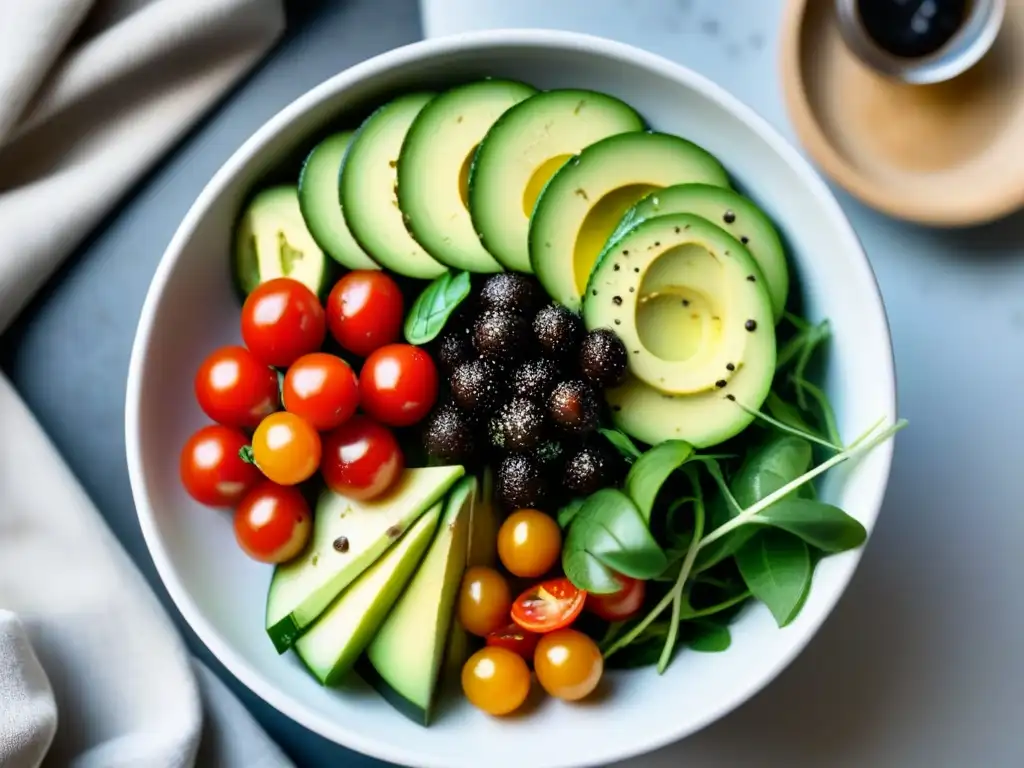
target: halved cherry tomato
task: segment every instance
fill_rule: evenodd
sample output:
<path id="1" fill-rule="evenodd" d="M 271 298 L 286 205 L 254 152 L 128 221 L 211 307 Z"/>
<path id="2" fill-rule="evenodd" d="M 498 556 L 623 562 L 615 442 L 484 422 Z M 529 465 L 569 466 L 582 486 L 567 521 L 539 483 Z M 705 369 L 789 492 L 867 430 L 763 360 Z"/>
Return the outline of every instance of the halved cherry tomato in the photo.
<path id="1" fill-rule="evenodd" d="M 240 502 L 234 513 L 233 525 L 236 538 L 241 548 L 253 559 L 266 563 L 282 563 L 292 559 L 304 549 L 310 537 L 312 528 L 312 516 L 307 502 L 297 488 L 279 485 L 269 480 L 264 480 L 252 489 Z"/>
<path id="2" fill-rule="evenodd" d="M 194 389 L 197 400 L 204 413 L 215 422 L 234 427 L 256 427 L 263 418 L 276 410 L 278 405 L 278 379 L 274 370 L 261 362 L 247 348 L 240 346 L 226 346 L 212 352 L 200 365 L 194 380 Z"/>
<path id="3" fill-rule="evenodd" d="M 380 495 L 393 484 L 404 468 L 404 456 L 393 433 L 385 427 L 364 416 L 358 414 L 336 429 L 326 434 L 323 439 L 323 453 L 320 466 L 322 475 L 328 487 L 337 493 L 358 500 L 367 500 Z"/>
<path id="4" fill-rule="evenodd" d="M 180 474 L 182 482 L 189 495 L 201 504 L 214 507 L 232 507 L 255 485 L 263 478 L 256 467 L 243 461 L 239 456 L 239 450 L 248 444 L 248 438 L 240 430 L 220 425 L 210 425 L 200 429 L 189 438 L 180 454 Z"/>
<path id="5" fill-rule="evenodd" d="M 301 282 L 290 278 L 276 278 L 261 284 L 249 294 L 243 306 L 241 316 L 241 328 L 243 340 L 251 352 L 266 365 L 287 367 L 301 356 L 319 350 L 326 336 L 326 323 L 324 310 L 315 294 Z"/>
<path id="6" fill-rule="evenodd" d="M 513 652 L 528 660 L 531 659 L 536 648 L 540 635 L 524 630 L 517 624 L 513 622 L 502 628 L 492 632 L 486 636 L 486 645 L 504 648 Z"/>
<path id="7" fill-rule="evenodd" d="M 434 405 L 438 394 L 438 374 L 434 362 L 428 353 L 416 346 L 405 344 L 392 344 L 377 349 L 365 361 L 360 374 L 361 405 L 366 412 L 382 423 L 392 426 L 409 426 L 422 420 Z"/>
<path id="8" fill-rule="evenodd" d="M 295 485 L 304 481 L 313 475 L 319 465 L 321 457 L 321 438 L 309 422 L 294 414 L 283 411 L 272 414 L 264 419 L 257 428 L 252 438 L 252 452 L 255 463 L 267 478 L 281 485 Z"/>
<path id="9" fill-rule="evenodd" d="M 639 612 L 643 605 L 646 591 L 646 582 L 619 574 L 615 577 L 623 586 L 618 592 L 607 594 L 600 594 L 590 593 L 586 600 L 586 609 L 608 621 L 623 621 L 631 618 Z"/>
<path id="10" fill-rule="evenodd" d="M 342 277 L 334 286 L 327 300 L 327 322 L 332 335 L 342 348 L 362 357 L 385 345 L 393 343 L 399 338 L 404 316 L 402 294 L 396 282 L 385 272 L 377 270 L 354 270 Z"/>
<path id="11" fill-rule="evenodd" d="M 521 594 L 512 605 L 511 615 L 516 624 L 528 631 L 539 633 L 547 633 L 570 625 L 581 613 L 587 596 L 586 592 L 578 589 L 568 578 L 556 578 L 535 585 Z"/>
<path id="12" fill-rule="evenodd" d="M 284 378 L 281 394 L 285 410 L 305 418 L 316 430 L 323 431 L 334 429 L 346 421 L 355 413 L 359 402 L 358 379 L 348 364 L 339 357 L 324 353 L 311 353 L 301 357 L 290 366 Z"/>

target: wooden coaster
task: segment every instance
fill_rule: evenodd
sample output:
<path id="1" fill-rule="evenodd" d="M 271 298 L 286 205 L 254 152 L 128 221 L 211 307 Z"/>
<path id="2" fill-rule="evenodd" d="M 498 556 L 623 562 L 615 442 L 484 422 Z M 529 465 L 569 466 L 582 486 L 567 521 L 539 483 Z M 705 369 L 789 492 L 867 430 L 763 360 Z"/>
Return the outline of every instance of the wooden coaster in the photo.
<path id="1" fill-rule="evenodd" d="M 953 80 L 932 85 L 909 85 L 885 78 L 863 65 L 844 44 L 838 28 L 833 0 L 791 0 L 786 8 L 781 54 L 782 79 L 787 107 L 797 135 L 815 162 L 841 186 L 870 206 L 898 218 L 944 227 L 966 226 L 996 219 L 1024 206 L 1024 3 L 1009 2 L 1002 28 L 990 52 L 975 67 Z"/>

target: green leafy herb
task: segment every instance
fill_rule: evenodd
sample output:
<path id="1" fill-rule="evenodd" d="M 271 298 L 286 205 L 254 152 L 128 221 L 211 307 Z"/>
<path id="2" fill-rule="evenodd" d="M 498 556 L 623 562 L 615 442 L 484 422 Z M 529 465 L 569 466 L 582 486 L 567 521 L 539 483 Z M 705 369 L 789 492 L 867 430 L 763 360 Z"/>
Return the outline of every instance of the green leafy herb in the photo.
<path id="1" fill-rule="evenodd" d="M 806 435 L 813 435 L 817 436 L 815 431 L 804 418 L 799 409 L 784 400 L 775 392 L 771 392 L 765 402 L 765 406 L 770 414 L 778 421 Z M 839 444 L 838 439 L 832 442 Z"/>
<path id="2" fill-rule="evenodd" d="M 750 519 L 752 524 L 769 526 L 789 532 L 815 547 L 829 553 L 836 553 L 860 547 L 866 539 L 866 531 L 861 523 L 836 506 L 818 501 L 800 498 L 791 498 L 777 501 Z"/>
<path id="3" fill-rule="evenodd" d="M 559 525 L 563 530 L 567 528 L 583 506 L 585 499 L 581 498 L 574 498 L 559 510 L 556 516 L 557 521 Z"/>
<path id="4" fill-rule="evenodd" d="M 819 387 L 804 379 L 798 379 L 794 377 L 794 382 L 798 389 L 811 396 L 818 406 L 828 439 L 832 443 L 838 445 L 842 444 L 832 406 L 824 392 Z"/>
<path id="5" fill-rule="evenodd" d="M 671 440 L 662 443 L 646 452 L 634 462 L 626 478 L 625 491 L 635 504 L 645 524 L 650 522 L 650 516 L 660 489 L 669 476 L 693 455 L 693 446 L 683 441 Z"/>
<path id="6" fill-rule="evenodd" d="M 740 571 L 752 594 L 768 607 L 780 628 L 786 626 L 795 618 L 812 578 L 812 562 L 807 544 L 801 539 L 783 530 L 771 529 L 758 532 L 736 554 L 736 561 Z"/>
<path id="7" fill-rule="evenodd" d="M 631 462 L 641 457 L 642 453 L 629 436 L 619 430 L 604 428 L 599 428 L 598 432 L 604 436 L 618 451 L 621 455 Z"/>
<path id="8" fill-rule="evenodd" d="M 454 275 L 448 270 L 429 284 L 417 298 L 406 318 L 404 329 L 406 341 L 411 344 L 422 345 L 432 340 L 440 333 L 451 314 L 468 296 L 471 289 L 470 276 L 468 272 L 463 271 Z"/>
<path id="9" fill-rule="evenodd" d="M 667 563 L 664 553 L 652 535 L 639 511 L 629 497 L 617 490 L 609 488 L 597 492 L 586 499 L 571 521 L 563 550 L 563 567 L 567 577 L 579 588 L 599 594 L 615 592 L 622 588 L 615 576 L 615 572 L 638 579 L 650 579 L 662 572 Z"/>
<path id="10" fill-rule="evenodd" d="M 687 622 L 681 632 L 684 641 L 689 648 L 695 651 L 709 653 L 725 652 L 731 646 L 731 634 L 727 626 L 707 621 L 696 621 L 694 622 Z"/>

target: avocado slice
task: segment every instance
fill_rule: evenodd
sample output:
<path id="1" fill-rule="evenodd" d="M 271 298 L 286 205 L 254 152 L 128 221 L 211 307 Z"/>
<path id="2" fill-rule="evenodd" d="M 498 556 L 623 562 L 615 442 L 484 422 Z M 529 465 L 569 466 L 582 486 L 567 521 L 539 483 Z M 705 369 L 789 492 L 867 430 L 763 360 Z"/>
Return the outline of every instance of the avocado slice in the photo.
<path id="1" fill-rule="evenodd" d="M 325 685 L 332 685 L 346 675 L 367 645 L 417 568 L 436 530 L 444 503 L 439 502 L 419 518 L 407 532 L 349 587 L 339 597 L 296 642 L 294 648 L 299 657 L 318 680 Z"/>
<path id="2" fill-rule="evenodd" d="M 758 410 L 769 393 L 775 370 L 776 346 L 772 307 L 764 278 L 752 256 L 738 240 L 700 216 L 673 214 L 645 220 L 620 239 L 593 270 L 583 307 L 586 328 L 611 327 L 624 343 L 629 356 L 627 382 L 605 392 L 617 428 L 642 441 L 653 445 L 669 439 L 681 439 L 701 448 L 716 444 L 741 432 L 754 418 L 737 403 Z"/>
<path id="3" fill-rule="evenodd" d="M 442 497 L 464 473 L 462 465 L 429 468 L 407 469 L 386 494 L 370 501 L 358 502 L 329 491 L 324 492 L 317 503 L 312 541 L 303 556 L 276 568 L 268 592 L 266 614 L 266 629 L 278 652 L 283 652 L 310 626 L 340 593 L 382 555 L 406 529 Z"/>
<path id="4" fill-rule="evenodd" d="M 476 478 L 465 477 L 455 486 L 448 498 L 437 536 L 411 582 L 368 647 L 366 653 L 366 663 L 360 665 L 359 670 L 366 680 L 400 711 L 411 719 L 423 725 L 429 725 L 435 707 L 442 663 L 451 630 L 456 595 L 465 569 L 471 513 L 477 485 Z"/>
<path id="5" fill-rule="evenodd" d="M 534 209 L 529 230 L 530 259 L 535 274 L 552 299 L 577 312 L 593 266 L 622 216 L 642 197 L 658 188 L 684 183 L 700 183 L 728 187 L 728 178 L 721 164 L 704 149 L 682 138 L 664 133 L 635 132 L 615 135 L 592 144 L 563 166 L 546 185 Z"/>
<path id="6" fill-rule="evenodd" d="M 430 101 L 416 117 L 403 143 L 398 163 L 398 202 L 413 236 L 436 260 L 453 268 L 480 273 L 502 272 L 502 266 L 483 246 L 472 222 L 468 207 L 468 177 L 476 149 L 491 126 L 507 109 L 536 93 L 536 88 L 520 82 L 500 79 L 488 79 L 452 88 Z"/>
<path id="7" fill-rule="evenodd" d="M 381 266 L 405 277 L 431 280 L 446 272 L 446 267 L 431 257 L 408 231 L 397 198 L 397 167 L 400 150 L 409 128 L 420 111 L 434 97 L 434 93 L 417 92 L 400 96 L 374 111 L 359 127 L 346 153 L 340 176 L 340 199 L 346 222 L 357 242 Z"/>
<path id="8" fill-rule="evenodd" d="M 533 271 L 529 256 L 528 237 L 530 218 L 541 191 L 554 174 L 565 162 L 588 146 L 609 136 L 644 129 L 644 122 L 640 115 L 626 103 L 610 95 L 583 89 L 556 89 L 535 94 L 507 110 L 487 132 L 476 153 L 469 175 L 469 205 L 474 225 L 484 246 L 508 269 L 529 273 Z"/>
<path id="9" fill-rule="evenodd" d="M 325 255 L 307 228 L 299 207 L 297 187 L 289 185 L 279 185 L 260 190 L 249 201 L 236 225 L 234 236 L 234 279 L 236 287 L 244 298 L 260 284 L 275 278 L 287 277 L 300 281 L 321 298 L 325 298 L 332 285 L 334 271 Z"/>
<path id="10" fill-rule="evenodd" d="M 303 164 L 298 181 L 298 199 L 301 212 L 310 233 L 321 249 L 344 267 L 354 270 L 366 269 L 371 270 L 380 269 L 379 265 L 361 248 L 352 235 L 345 220 L 340 201 L 338 181 L 344 155 L 354 135 L 354 131 L 341 131 L 327 137 L 314 147 Z"/>
<path id="11" fill-rule="evenodd" d="M 789 271 L 784 249 L 778 233 L 767 215 L 751 200 L 732 190 L 704 184 L 682 184 L 652 192 L 627 212 L 609 240 L 606 250 L 615 247 L 615 242 L 641 222 L 657 216 L 675 213 L 688 213 L 700 216 L 726 231 L 746 246 L 764 276 L 772 303 L 775 322 L 779 322 L 784 313 L 789 291 Z"/>

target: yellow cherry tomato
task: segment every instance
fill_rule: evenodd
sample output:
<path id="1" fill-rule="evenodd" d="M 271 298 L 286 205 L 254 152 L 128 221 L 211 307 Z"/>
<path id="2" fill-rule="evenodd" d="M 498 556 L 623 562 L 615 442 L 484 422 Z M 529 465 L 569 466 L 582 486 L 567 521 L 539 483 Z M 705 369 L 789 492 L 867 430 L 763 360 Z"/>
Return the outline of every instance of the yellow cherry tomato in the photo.
<path id="1" fill-rule="evenodd" d="M 267 478 L 281 485 L 290 486 L 303 482 L 315 473 L 320 463 L 322 449 L 320 436 L 308 421 L 292 413 L 282 411 L 266 416 L 256 429 L 251 442 L 254 462 Z"/>
<path id="2" fill-rule="evenodd" d="M 589 695 L 596 687 L 603 673 L 603 658 L 595 642 L 584 633 L 571 629 L 561 629 L 542 636 L 539 641 L 534 656 L 534 669 L 541 686 L 552 696 L 569 701 L 576 701 Z"/>
<path id="3" fill-rule="evenodd" d="M 528 696 L 530 687 L 530 673 L 526 663 L 520 656 L 506 649 L 492 646 L 478 651 L 468 659 L 463 668 L 461 676 L 463 690 L 467 698 L 473 705 L 490 714 L 498 716 L 508 714 L 519 708 Z"/>
<path id="4" fill-rule="evenodd" d="M 504 522 L 499 530 L 497 544 L 499 557 L 506 570 L 519 577 L 535 578 L 546 574 L 557 562 L 561 554 L 562 538 L 560 528 L 553 518 L 535 509 L 521 509 L 511 514 Z"/>
<path id="5" fill-rule="evenodd" d="M 511 601 L 510 589 L 506 579 L 494 569 L 482 566 L 474 566 L 466 570 L 460 589 L 458 603 L 458 617 L 461 624 L 467 632 L 482 637 L 508 624 Z"/>

